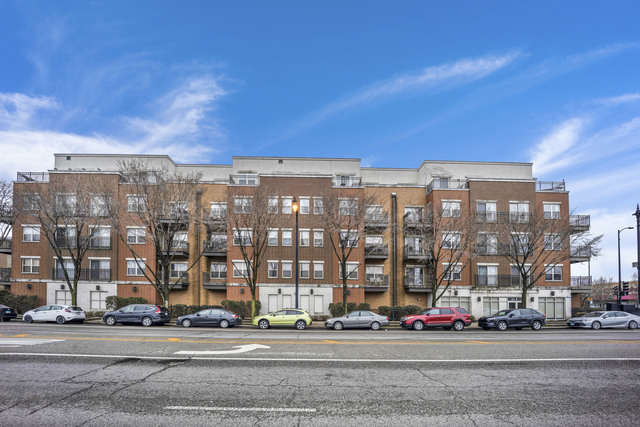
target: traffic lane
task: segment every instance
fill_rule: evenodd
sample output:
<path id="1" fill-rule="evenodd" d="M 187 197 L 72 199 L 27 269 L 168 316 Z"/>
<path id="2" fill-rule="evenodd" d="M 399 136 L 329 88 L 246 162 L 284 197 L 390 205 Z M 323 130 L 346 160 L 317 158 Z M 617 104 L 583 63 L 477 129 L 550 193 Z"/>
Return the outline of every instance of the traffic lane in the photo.
<path id="1" fill-rule="evenodd" d="M 118 361 L 53 359 L 13 360 L 3 365 L 5 387 L 13 392 L 0 396 L 0 410 L 5 423 L 20 425 L 69 423 L 73 425 L 158 424 L 282 425 L 346 425 L 368 423 L 375 425 L 433 424 L 486 425 L 547 425 L 552 424 L 575 425 L 615 423 L 619 425 L 636 425 L 638 407 L 629 403 L 640 391 L 637 379 L 640 362 L 521 362 L 498 366 L 479 363 L 390 365 L 385 363 L 360 363 L 248 361 L 158 361 L 127 359 Z"/>

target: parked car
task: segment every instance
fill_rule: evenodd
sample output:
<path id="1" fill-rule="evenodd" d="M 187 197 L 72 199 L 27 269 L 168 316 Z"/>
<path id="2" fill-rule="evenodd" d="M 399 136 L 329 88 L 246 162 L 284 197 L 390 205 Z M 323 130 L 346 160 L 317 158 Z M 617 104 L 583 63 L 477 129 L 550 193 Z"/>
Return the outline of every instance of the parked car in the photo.
<path id="1" fill-rule="evenodd" d="M 147 304 L 131 304 L 114 311 L 104 314 L 103 318 L 103 322 L 110 326 L 114 326 L 118 323 L 127 324 L 141 324 L 144 326 L 163 325 L 171 320 L 170 312 L 163 306 Z"/>
<path id="2" fill-rule="evenodd" d="M 594 329 L 607 328 L 624 327 L 622 328 L 636 329 L 640 323 L 640 316 L 629 313 L 618 311 L 597 311 L 595 312 L 591 312 L 579 317 L 570 318 L 567 322 L 567 325 L 572 328 L 590 328 Z"/>
<path id="3" fill-rule="evenodd" d="M 205 309 L 193 314 L 182 316 L 177 319 L 177 325 L 185 327 L 198 326 L 217 326 L 224 328 L 241 324 L 242 318 L 238 315 L 222 309 Z"/>
<path id="4" fill-rule="evenodd" d="M 313 323 L 311 317 L 305 310 L 297 309 L 284 309 L 265 315 L 257 316 L 253 319 L 252 324 L 262 329 L 267 329 L 273 326 L 295 326 L 296 329 L 302 330 Z"/>
<path id="5" fill-rule="evenodd" d="M 513 328 L 520 330 L 525 327 L 529 327 L 533 330 L 539 330 L 546 324 L 546 315 L 534 309 L 525 308 L 523 309 L 510 309 L 502 310 L 489 316 L 481 317 L 478 321 L 478 325 L 485 330 L 489 330 L 492 328 L 496 328 L 501 331 L 507 330 L 509 328 Z"/>
<path id="6" fill-rule="evenodd" d="M 439 307 L 437 308 L 429 308 L 420 314 L 403 316 L 400 320 L 400 325 L 404 328 L 417 330 L 421 330 L 427 327 L 442 327 L 447 330 L 452 328 L 457 331 L 463 330 L 465 326 L 471 325 L 471 320 L 470 315 L 464 308 L 454 307 Z"/>
<path id="7" fill-rule="evenodd" d="M 25 323 L 40 322 L 56 322 L 59 324 L 63 324 L 69 322 L 83 323 L 85 319 L 85 314 L 81 307 L 64 305 L 45 305 L 30 311 L 24 312 L 23 319 Z"/>
<path id="8" fill-rule="evenodd" d="M 0 304 L 0 321 L 10 321 L 11 319 L 15 319 L 17 316 L 17 312 L 15 309 L 2 304 Z"/>
<path id="9" fill-rule="evenodd" d="M 362 310 L 358 310 L 349 313 L 343 317 L 331 318 L 325 321 L 325 326 L 337 330 L 341 330 L 344 328 L 368 328 L 374 330 L 379 330 L 381 326 L 388 326 L 389 322 L 388 317 L 379 315 L 369 311 Z"/>

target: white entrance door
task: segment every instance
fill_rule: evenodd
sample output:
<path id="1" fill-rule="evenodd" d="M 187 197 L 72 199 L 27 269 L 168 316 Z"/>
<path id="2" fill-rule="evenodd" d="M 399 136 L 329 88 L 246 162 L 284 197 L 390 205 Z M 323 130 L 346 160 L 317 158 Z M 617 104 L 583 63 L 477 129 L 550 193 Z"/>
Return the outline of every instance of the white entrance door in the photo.
<path id="1" fill-rule="evenodd" d="M 268 305 L 267 309 L 269 313 L 276 311 L 278 308 L 277 303 L 278 295 L 276 294 L 272 294 L 268 295 Z"/>
<path id="2" fill-rule="evenodd" d="M 293 308 L 292 299 L 292 295 L 287 295 L 283 294 L 282 297 L 282 304 L 281 308 Z"/>
<path id="3" fill-rule="evenodd" d="M 314 298 L 314 314 L 318 314 L 323 313 L 324 309 L 323 299 L 323 295 L 315 295 Z"/>
<path id="4" fill-rule="evenodd" d="M 309 302 L 309 295 L 300 295 L 300 308 L 307 311 L 307 312 L 311 313 Z"/>

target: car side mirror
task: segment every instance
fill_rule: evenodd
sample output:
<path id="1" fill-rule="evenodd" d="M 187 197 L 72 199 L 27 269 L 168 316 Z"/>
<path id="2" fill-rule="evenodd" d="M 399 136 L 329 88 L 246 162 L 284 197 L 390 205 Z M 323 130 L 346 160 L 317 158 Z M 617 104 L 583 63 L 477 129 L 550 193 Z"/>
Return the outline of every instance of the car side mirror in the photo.
<path id="1" fill-rule="evenodd" d="M 120 310 L 117 310 L 117 312 L 121 312 L 120 313 L 124 311 L 122 309 L 118 309 Z"/>
<path id="2" fill-rule="evenodd" d="M 349 318 L 349 316 L 347 315 L 344 317 Z"/>
<path id="3" fill-rule="evenodd" d="M 197 313 L 196 316 L 199 316 L 197 317 L 201 316 L 200 313 Z"/>
<path id="4" fill-rule="evenodd" d="M 509 316 L 510 318 L 514 316 L 514 314 L 510 314 Z"/>
<path id="5" fill-rule="evenodd" d="M 270 315 L 273 317 L 277 316 L 276 315 L 275 313 Z"/>

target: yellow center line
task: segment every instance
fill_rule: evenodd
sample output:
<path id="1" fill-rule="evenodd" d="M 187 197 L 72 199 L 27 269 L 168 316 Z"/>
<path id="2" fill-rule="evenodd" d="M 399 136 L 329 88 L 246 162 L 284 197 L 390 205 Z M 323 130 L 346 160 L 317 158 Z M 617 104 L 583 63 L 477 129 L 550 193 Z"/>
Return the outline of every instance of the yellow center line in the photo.
<path id="1" fill-rule="evenodd" d="M 483 341 L 479 341 L 471 340 L 467 342 L 473 343 L 486 344 L 494 344 L 491 342 Z"/>
<path id="2" fill-rule="evenodd" d="M 29 334 L 21 334 L 17 335 L 13 335 L 12 337 L 27 337 L 31 335 Z"/>

